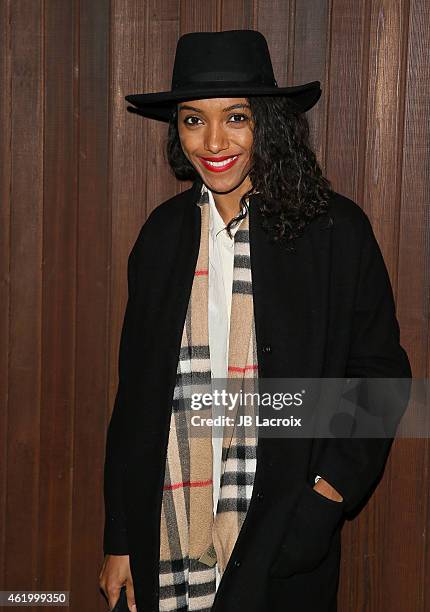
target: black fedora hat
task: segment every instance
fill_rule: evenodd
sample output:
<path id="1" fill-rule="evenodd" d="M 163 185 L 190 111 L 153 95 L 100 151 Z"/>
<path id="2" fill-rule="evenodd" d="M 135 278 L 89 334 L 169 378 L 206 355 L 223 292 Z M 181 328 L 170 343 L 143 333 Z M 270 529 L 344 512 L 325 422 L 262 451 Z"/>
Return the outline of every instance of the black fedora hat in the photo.
<path id="1" fill-rule="evenodd" d="M 304 112 L 310 109 L 318 100 L 321 94 L 320 81 L 314 81 L 302 85 L 287 87 L 278 87 L 274 74 L 268 46 L 265 38 L 260 32 L 253 30 L 233 30 L 220 32 L 197 32 L 185 34 L 180 37 L 177 44 L 173 71 L 171 91 L 128 95 L 124 98 L 133 105 L 126 108 L 130 111 L 152 119 L 168 122 L 178 101 L 219 97 L 274 96 L 287 96 L 298 112 Z"/>

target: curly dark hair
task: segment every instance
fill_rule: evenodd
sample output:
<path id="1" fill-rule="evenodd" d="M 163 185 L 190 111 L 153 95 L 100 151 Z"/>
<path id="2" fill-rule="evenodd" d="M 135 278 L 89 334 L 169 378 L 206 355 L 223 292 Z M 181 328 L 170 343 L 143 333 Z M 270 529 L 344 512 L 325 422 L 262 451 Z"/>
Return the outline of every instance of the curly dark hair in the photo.
<path id="1" fill-rule="evenodd" d="M 226 225 L 228 233 L 247 213 L 246 199 L 256 191 L 261 195 L 260 211 L 263 217 L 262 226 L 271 236 L 273 241 L 281 241 L 290 250 L 294 250 L 293 242 L 313 218 L 327 212 L 327 203 L 334 193 L 329 180 L 324 177 L 309 141 L 309 123 L 305 114 L 297 111 L 287 97 L 252 96 L 247 98 L 250 106 L 254 124 L 250 177 L 252 189 L 243 194 L 240 201 L 241 212 Z M 180 180 L 194 180 L 199 177 L 198 173 L 183 153 L 177 125 L 177 112 L 175 108 L 170 119 L 167 140 L 167 159 L 174 174 Z"/>

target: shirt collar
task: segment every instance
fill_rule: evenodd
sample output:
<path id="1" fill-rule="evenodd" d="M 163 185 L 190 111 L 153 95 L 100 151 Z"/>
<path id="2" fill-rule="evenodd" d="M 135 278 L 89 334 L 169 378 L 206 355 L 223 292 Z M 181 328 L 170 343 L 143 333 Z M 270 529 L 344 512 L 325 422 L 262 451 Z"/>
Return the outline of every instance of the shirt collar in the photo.
<path id="1" fill-rule="evenodd" d="M 216 206 L 213 195 L 210 189 L 207 188 L 205 184 L 202 184 L 202 189 L 201 191 L 203 203 L 207 202 L 207 197 L 208 199 L 210 208 L 209 223 L 209 231 L 214 239 L 220 231 L 225 230 L 226 226 Z M 233 236 L 239 228 L 241 224 L 242 220 L 238 224 L 230 230 Z M 227 233 L 225 231 L 224 235 L 228 237 Z"/>

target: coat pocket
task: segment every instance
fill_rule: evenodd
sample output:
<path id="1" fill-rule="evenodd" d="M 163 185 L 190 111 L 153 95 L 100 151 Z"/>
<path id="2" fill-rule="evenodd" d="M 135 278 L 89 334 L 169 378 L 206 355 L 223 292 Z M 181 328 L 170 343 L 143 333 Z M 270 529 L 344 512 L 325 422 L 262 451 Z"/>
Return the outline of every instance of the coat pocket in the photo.
<path id="1" fill-rule="evenodd" d="M 342 518 L 343 512 L 343 502 L 332 501 L 314 490 L 307 482 L 297 503 L 296 509 L 286 530 L 274 561 L 269 570 L 269 576 L 277 578 L 287 578 L 295 573 L 312 571 L 322 562 L 328 553 L 333 535 Z"/>

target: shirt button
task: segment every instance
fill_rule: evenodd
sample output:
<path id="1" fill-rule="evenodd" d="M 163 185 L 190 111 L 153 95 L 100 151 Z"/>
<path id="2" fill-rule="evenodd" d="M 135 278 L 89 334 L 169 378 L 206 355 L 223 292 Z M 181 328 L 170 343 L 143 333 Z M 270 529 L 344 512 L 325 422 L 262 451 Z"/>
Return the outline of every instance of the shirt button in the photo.
<path id="1" fill-rule="evenodd" d="M 267 346 L 264 346 L 262 350 L 264 351 L 262 352 L 269 354 L 267 353 L 271 353 L 272 349 L 273 348 L 269 345 L 265 345 Z"/>

